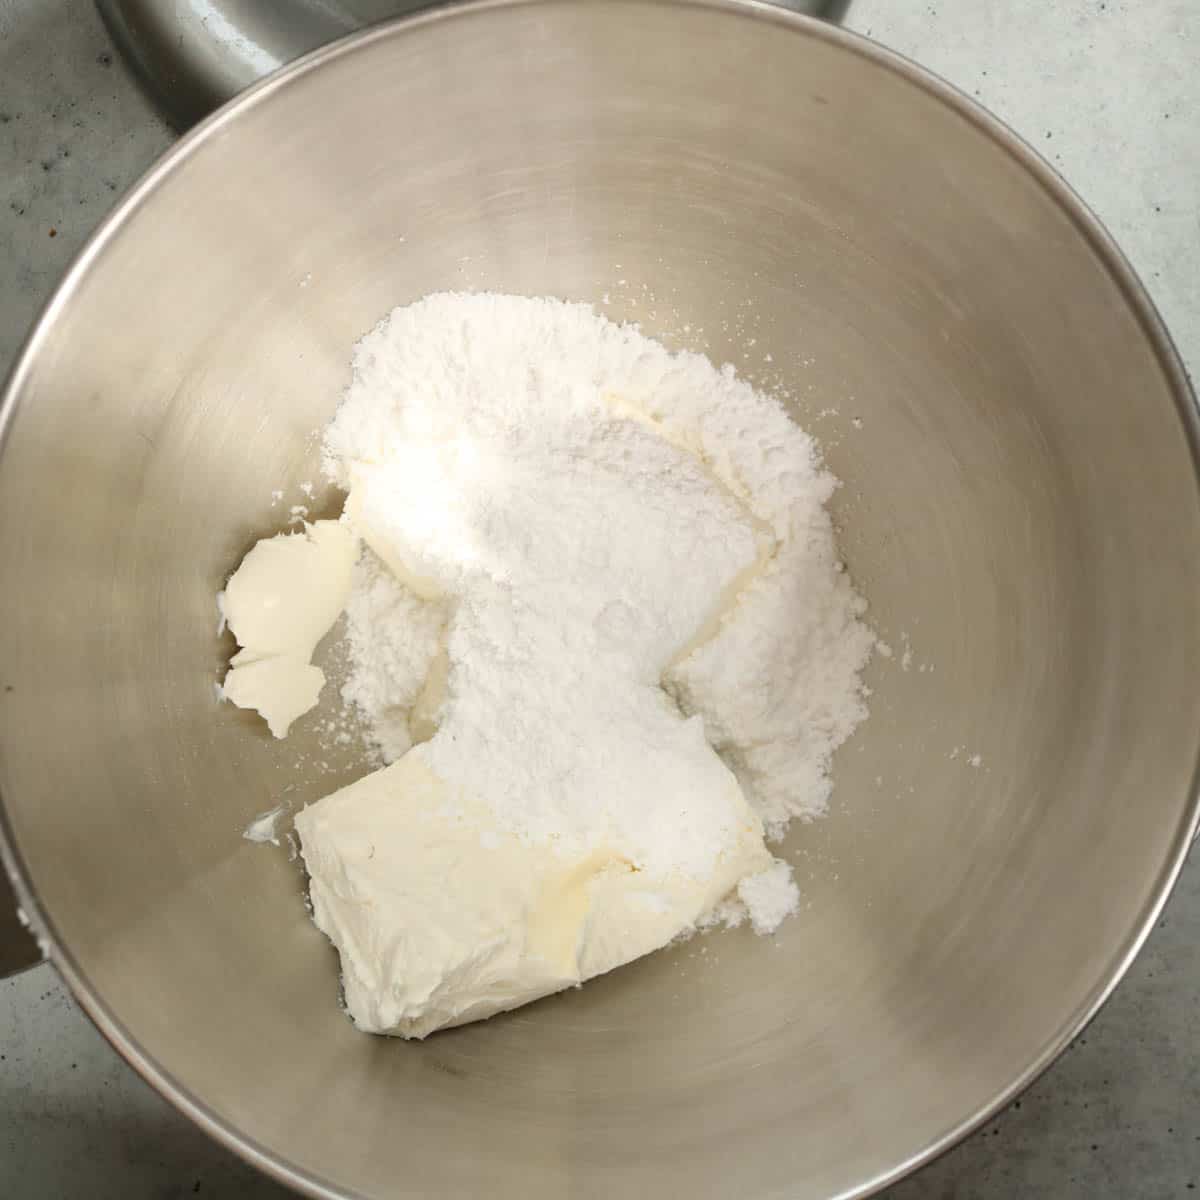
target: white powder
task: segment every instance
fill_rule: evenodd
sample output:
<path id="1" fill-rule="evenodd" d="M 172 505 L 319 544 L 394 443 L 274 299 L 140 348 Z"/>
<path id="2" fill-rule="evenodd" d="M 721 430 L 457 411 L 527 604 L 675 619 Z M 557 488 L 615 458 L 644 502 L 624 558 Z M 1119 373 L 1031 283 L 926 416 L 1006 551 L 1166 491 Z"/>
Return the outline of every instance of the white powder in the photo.
<path id="1" fill-rule="evenodd" d="M 738 888 L 738 897 L 748 910 L 755 932 L 762 934 L 774 931 L 782 921 L 796 909 L 799 897 L 791 866 L 781 860 L 776 860 L 772 866 L 760 873 L 748 876 L 741 881 Z"/>
<path id="2" fill-rule="evenodd" d="M 357 710 L 384 762 L 392 762 L 408 751 L 413 742 L 408 719 L 426 678 L 446 624 L 447 608 L 442 601 L 424 601 L 398 582 L 369 549 L 364 551 L 356 567 L 346 610 L 346 644 L 352 666 L 341 692 L 342 700 Z"/>
<path id="3" fill-rule="evenodd" d="M 411 713 L 442 638 L 449 658 L 444 698 L 435 695 L 436 734 L 413 751 L 440 777 L 487 802 L 500 829 L 567 849 L 613 848 L 650 876 L 705 876 L 729 842 L 738 814 L 728 801 L 728 764 L 770 837 L 780 837 L 791 818 L 819 816 L 828 803 L 830 756 L 866 715 L 859 674 L 875 638 L 859 619 L 865 606 L 842 569 L 825 505 L 836 486 L 809 439 L 772 400 L 697 354 L 677 354 L 581 305 L 504 296 L 442 294 L 396 311 L 358 345 L 351 388 L 326 436 L 327 472 L 351 493 L 346 516 L 390 569 L 368 559 L 358 567 L 348 611 L 349 677 L 342 696 L 362 713 L 387 761 L 409 751 Z M 757 931 L 772 930 L 797 904 L 790 869 L 780 863 L 743 881 L 738 893 Z M 721 919 L 741 915 L 736 901 Z"/>

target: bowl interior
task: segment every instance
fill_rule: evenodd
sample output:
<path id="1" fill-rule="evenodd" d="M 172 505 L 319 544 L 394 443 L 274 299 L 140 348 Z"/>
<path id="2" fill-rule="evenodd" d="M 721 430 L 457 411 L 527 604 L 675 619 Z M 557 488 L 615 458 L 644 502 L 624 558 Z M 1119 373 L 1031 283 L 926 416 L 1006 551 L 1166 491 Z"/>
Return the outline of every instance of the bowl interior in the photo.
<path id="1" fill-rule="evenodd" d="M 369 1197 L 428 1194 L 555 1195 L 672 1194 L 814 1197 L 858 1193 L 941 1143 L 1046 1060 L 1117 975 L 1177 867 L 1190 829 L 1200 674 L 1200 521 L 1184 382 L 1142 297 L 1101 237 L 1028 154 L 961 100 L 847 35 L 748 5 L 553 1 L 439 13 L 325 53 L 228 110 L 167 158 L 75 268 L 13 381 L 14 411 L 0 471 L 0 663 L 0 782 L 13 849 L 70 977 L 110 1035 L 211 1129 L 309 1190 Z M 306 720 L 285 744 L 213 695 L 232 643 L 217 635 L 214 594 L 252 541 L 282 527 L 304 481 L 321 482 L 315 433 L 336 407 L 354 341 L 394 305 L 456 287 L 587 299 L 674 345 L 696 347 L 782 395 L 845 483 L 835 502 L 846 559 L 894 656 L 871 667 L 872 718 L 838 756 L 833 813 L 788 839 L 806 907 L 770 941 L 739 930 L 696 941 L 509 1016 L 409 1045 L 356 1034 L 338 1010 L 333 953 L 305 916 L 298 864 L 239 837 L 249 818 L 285 799 L 295 810 L 363 769 Z M 340 504 L 328 489 L 310 506 L 322 516 Z"/>

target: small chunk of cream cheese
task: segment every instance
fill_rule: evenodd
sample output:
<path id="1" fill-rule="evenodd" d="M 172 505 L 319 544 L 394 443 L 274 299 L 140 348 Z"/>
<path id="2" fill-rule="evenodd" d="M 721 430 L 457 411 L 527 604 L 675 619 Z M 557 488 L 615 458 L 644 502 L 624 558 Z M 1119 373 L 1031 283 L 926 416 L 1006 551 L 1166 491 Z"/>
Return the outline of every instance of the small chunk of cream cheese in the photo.
<path id="1" fill-rule="evenodd" d="M 326 520 L 305 525 L 304 530 L 261 540 L 247 554 L 227 584 L 221 600 L 222 614 L 240 647 L 222 684 L 223 696 L 241 708 L 255 709 L 263 716 L 275 738 L 284 738 L 294 720 L 315 706 L 325 681 L 324 673 L 310 662 L 317 645 L 337 620 L 346 602 L 359 549 L 358 538 L 340 521 Z"/>

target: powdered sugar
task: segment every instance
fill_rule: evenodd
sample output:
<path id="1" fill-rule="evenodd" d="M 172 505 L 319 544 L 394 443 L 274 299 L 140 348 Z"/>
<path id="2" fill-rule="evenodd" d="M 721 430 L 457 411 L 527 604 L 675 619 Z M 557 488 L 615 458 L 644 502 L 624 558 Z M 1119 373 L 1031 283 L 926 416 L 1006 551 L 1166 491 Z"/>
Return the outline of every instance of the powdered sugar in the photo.
<path id="1" fill-rule="evenodd" d="M 792 817 L 821 814 L 828 802 L 830 755 L 866 715 L 859 675 L 874 639 L 860 619 L 864 606 L 841 567 L 825 503 L 836 487 L 807 435 L 771 400 L 696 354 L 678 354 L 577 304 L 501 296 L 436 295 L 396 312 L 359 344 L 351 389 L 326 435 L 327 471 L 351 493 L 346 516 L 387 566 L 367 560 L 357 570 L 346 624 L 351 670 L 342 697 L 361 711 L 388 761 L 409 751 L 412 710 L 444 638 L 448 673 L 431 706 L 441 725 L 417 752 L 438 775 L 488 801 L 503 829 L 569 847 L 616 846 L 640 871 L 703 877 L 747 818 L 718 751 L 770 835 L 779 837 Z M 745 880 L 739 893 L 758 931 L 772 930 L 797 902 L 789 867 L 780 863 Z"/>
<path id="2" fill-rule="evenodd" d="M 762 872 L 744 877 L 738 887 L 738 897 L 748 911 L 755 932 L 762 934 L 773 932 L 784 919 L 798 907 L 799 893 L 794 881 L 791 866 L 778 858 L 772 865 Z"/>
<path id="3" fill-rule="evenodd" d="M 413 742 L 409 718 L 438 649 L 446 622 L 447 610 L 444 602 L 423 600 L 398 582 L 369 549 L 364 551 L 356 567 L 346 610 L 345 638 L 351 669 L 340 693 L 344 702 L 354 707 L 367 727 L 371 739 L 385 761 L 390 763 L 408 751 Z"/>

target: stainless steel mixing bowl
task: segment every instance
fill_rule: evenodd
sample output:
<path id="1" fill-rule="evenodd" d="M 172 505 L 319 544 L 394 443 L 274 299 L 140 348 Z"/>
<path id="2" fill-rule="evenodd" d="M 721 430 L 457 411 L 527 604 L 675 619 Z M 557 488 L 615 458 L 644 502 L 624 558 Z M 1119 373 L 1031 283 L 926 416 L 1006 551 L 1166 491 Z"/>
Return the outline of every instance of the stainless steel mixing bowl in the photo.
<path id="1" fill-rule="evenodd" d="M 978 108 L 914 67 L 845 33 L 750 4 L 546 0 L 445 10 L 323 50 L 235 102 L 177 146 L 129 195 L 77 262 L 34 333 L 9 385 L 0 487 L 0 742 L 4 840 L 22 899 L 80 1000 L 129 1061 L 185 1112 L 252 1161 L 314 1196 L 860 1196 L 918 1164 L 976 1125 L 1048 1063 L 1113 988 L 1164 901 L 1197 824 L 1193 782 L 1200 728 L 1200 539 L 1195 416 L 1183 372 L 1144 293 L 1104 233 L 1042 161 Z M 589 298 L 675 343 L 697 345 L 785 392 L 797 417 L 826 436 L 846 557 L 896 655 L 876 665 L 872 719 L 838 757 L 834 812 L 790 838 L 807 907 L 770 942 L 739 931 L 673 950 L 515 1014 L 410 1045 L 356 1034 L 337 1008 L 334 955 L 304 915 L 298 866 L 238 836 L 249 818 L 284 797 L 299 805 L 353 774 L 315 739 L 274 743 L 254 717 L 216 704 L 212 688 L 230 647 L 217 636 L 213 596 L 245 548 L 286 520 L 271 491 L 320 477 L 313 432 L 335 409 L 353 341 L 393 305 L 455 286 Z"/>

